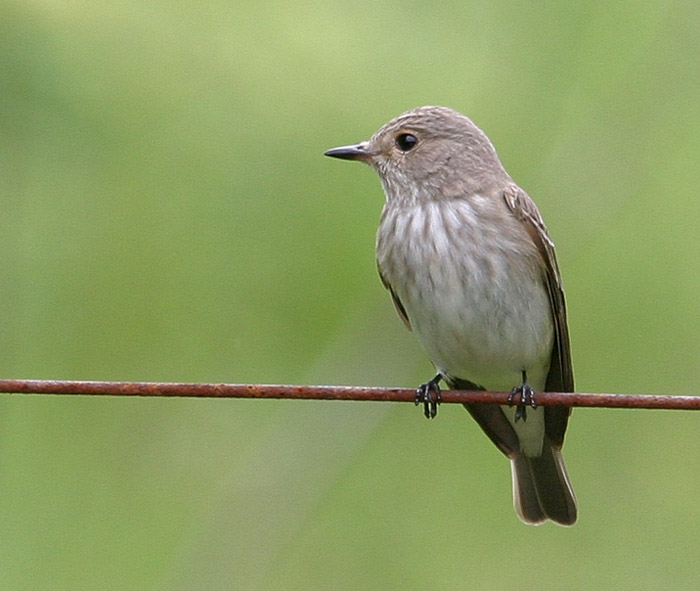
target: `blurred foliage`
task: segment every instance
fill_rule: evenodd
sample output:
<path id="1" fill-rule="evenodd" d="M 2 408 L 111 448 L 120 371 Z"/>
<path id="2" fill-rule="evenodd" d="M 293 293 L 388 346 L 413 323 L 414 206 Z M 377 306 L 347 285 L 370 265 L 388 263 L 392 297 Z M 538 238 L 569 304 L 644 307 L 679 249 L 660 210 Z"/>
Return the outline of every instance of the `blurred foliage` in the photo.
<path id="1" fill-rule="evenodd" d="M 579 391 L 697 393 L 699 335 L 699 240 L 700 6 L 689 2 L 478 3 L 320 2 L 54 2 L 5 0 L 0 6 L 0 190 L 2 198 L 1 374 L 6 377 L 414 385 L 430 376 L 431 367 L 397 318 L 375 274 L 372 243 L 383 195 L 371 170 L 322 158 L 323 149 L 364 139 L 399 112 L 423 104 L 446 104 L 469 115 L 490 135 L 510 173 L 538 202 L 558 247 L 568 300 Z M 580 500 L 581 520 L 573 529 L 521 526 L 511 508 L 508 466 L 462 409 L 446 406 L 431 424 L 409 405 L 197 400 L 129 400 L 7 396 L 0 398 L 0 589 L 522 589 L 696 589 L 700 571 L 697 560 L 700 429 L 694 414 L 578 409 L 572 420 L 565 455 Z"/>

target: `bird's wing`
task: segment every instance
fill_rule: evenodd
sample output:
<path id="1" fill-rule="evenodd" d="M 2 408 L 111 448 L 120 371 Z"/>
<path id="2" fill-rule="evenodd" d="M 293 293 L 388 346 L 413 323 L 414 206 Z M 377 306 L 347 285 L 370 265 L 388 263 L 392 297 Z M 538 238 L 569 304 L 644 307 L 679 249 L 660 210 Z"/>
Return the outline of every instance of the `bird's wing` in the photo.
<path id="1" fill-rule="evenodd" d="M 391 286 L 381 273 L 381 270 L 378 270 L 380 279 L 385 288 L 389 291 L 394 305 L 397 312 L 399 316 L 409 330 L 412 330 L 411 324 L 405 309 L 399 298 L 396 294 Z"/>
<path id="2" fill-rule="evenodd" d="M 555 338 L 545 390 L 553 392 L 574 392 L 574 381 L 564 295 L 561 278 L 556 259 L 554 245 L 548 234 L 546 227 L 534 202 L 522 189 L 514 185 L 502 194 L 508 207 L 522 225 L 538 249 L 543 263 L 543 273 L 549 296 L 555 331 Z M 555 445 L 561 446 L 571 409 L 567 407 L 548 407 L 546 417 L 546 432 Z"/>

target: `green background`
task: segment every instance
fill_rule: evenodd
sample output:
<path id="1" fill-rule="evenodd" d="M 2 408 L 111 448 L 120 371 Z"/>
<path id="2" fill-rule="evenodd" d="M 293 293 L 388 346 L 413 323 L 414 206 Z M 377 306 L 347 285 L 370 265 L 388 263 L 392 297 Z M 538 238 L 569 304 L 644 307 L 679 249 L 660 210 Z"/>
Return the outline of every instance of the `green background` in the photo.
<path id="1" fill-rule="evenodd" d="M 414 386 L 431 376 L 431 366 L 396 317 L 375 273 L 372 244 L 383 196 L 371 170 L 322 157 L 324 149 L 365 139 L 391 117 L 421 104 L 446 104 L 468 115 L 489 134 L 511 175 L 536 199 L 556 242 L 567 292 L 578 391 L 589 392 L 696 394 L 699 364 L 700 9 L 696 2 L 445 2 L 188 2 L 4 0 L 0 5 L 0 375 L 5 378 L 206 381 Z M 581 505 L 575 528 L 522 526 L 512 510 L 508 464 L 460 407 L 444 405 L 437 421 L 426 422 L 412 405 L 269 401 L 129 399 L 2 395 L 0 404 L 0 589 L 306 590 L 311 589 L 697 589 L 700 582 L 700 416 L 681 412 L 578 409 L 572 419 L 564 454 Z"/>

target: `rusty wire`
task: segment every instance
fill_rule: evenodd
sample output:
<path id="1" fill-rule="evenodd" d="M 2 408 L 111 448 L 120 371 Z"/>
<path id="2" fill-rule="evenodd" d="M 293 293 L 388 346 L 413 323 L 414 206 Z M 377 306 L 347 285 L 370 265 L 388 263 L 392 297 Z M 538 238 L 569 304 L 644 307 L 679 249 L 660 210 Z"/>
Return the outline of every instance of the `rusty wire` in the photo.
<path id="1" fill-rule="evenodd" d="M 42 380 L 0 380 L 0 393 L 59 395 L 173 397 L 285 399 L 402 402 L 414 402 L 415 390 L 402 388 L 244 384 L 205 383 L 133 382 Z M 584 407 L 689 410 L 700 410 L 700 396 L 688 396 L 645 394 L 619 394 L 557 393 L 537 393 L 537 404 L 542 406 L 557 405 Z M 508 393 L 500 392 L 443 390 L 442 403 L 472 403 L 507 404 Z"/>

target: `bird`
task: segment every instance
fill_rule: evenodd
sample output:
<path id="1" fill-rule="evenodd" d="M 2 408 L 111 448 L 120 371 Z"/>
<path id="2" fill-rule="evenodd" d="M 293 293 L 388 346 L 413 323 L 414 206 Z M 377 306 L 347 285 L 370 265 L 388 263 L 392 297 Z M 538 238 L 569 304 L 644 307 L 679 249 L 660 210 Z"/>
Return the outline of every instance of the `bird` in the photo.
<path id="1" fill-rule="evenodd" d="M 368 141 L 326 150 L 325 156 L 366 163 L 378 173 L 385 195 L 376 240 L 376 260 L 381 282 L 388 291 L 399 316 L 413 333 L 435 367 L 437 374 L 416 390 L 416 403 L 422 403 L 427 418 L 435 417 L 440 399 L 440 381 L 455 389 L 511 392 L 506 406 L 471 402 L 464 405 L 491 441 L 510 459 L 514 509 L 522 522 L 538 525 L 548 520 L 568 527 L 577 521 L 577 502 L 561 453 L 571 408 L 560 406 L 537 406 L 536 391 L 574 392 L 574 381 L 564 293 L 553 244 L 538 208 L 528 194 L 508 175 L 487 135 L 465 115 L 443 106 L 424 106 L 407 111 L 382 126 Z"/>

